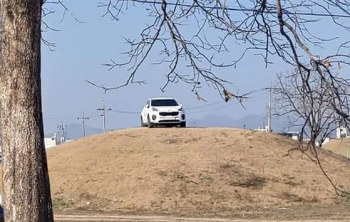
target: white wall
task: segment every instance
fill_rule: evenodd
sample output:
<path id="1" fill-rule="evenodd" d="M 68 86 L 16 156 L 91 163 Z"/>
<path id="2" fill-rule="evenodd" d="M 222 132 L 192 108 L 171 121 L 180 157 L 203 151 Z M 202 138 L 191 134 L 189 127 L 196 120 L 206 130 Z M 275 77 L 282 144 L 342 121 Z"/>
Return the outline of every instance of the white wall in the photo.
<path id="1" fill-rule="evenodd" d="M 44 141 L 46 149 L 49 148 L 56 146 L 57 144 L 55 137 L 51 137 L 53 138 L 44 138 Z"/>
<path id="2" fill-rule="evenodd" d="M 327 139 L 326 137 L 322 144 L 322 146 L 330 141 L 330 138 L 327 137 Z M 319 147 L 320 147 L 320 142 L 316 142 L 316 146 Z"/>

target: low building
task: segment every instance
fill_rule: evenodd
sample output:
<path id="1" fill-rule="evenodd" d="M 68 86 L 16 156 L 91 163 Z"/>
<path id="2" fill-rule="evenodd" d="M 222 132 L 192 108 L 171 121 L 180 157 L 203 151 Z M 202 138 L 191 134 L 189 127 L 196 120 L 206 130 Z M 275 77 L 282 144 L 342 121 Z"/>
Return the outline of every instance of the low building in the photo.
<path id="1" fill-rule="evenodd" d="M 341 138 L 348 138 L 349 136 L 349 129 L 348 131 L 347 127 L 343 126 L 339 126 L 338 128 L 337 126 L 336 133 L 336 138 L 340 139 Z"/>
<path id="2" fill-rule="evenodd" d="M 50 138 L 44 138 L 45 147 L 46 149 L 49 148 L 53 147 L 57 145 L 57 139 L 56 134 L 53 134 L 55 135 Z"/>
<path id="3" fill-rule="evenodd" d="M 299 140 L 300 138 L 300 133 L 298 132 L 277 132 L 276 134 L 283 136 L 289 137 L 293 139 L 294 140 Z"/>

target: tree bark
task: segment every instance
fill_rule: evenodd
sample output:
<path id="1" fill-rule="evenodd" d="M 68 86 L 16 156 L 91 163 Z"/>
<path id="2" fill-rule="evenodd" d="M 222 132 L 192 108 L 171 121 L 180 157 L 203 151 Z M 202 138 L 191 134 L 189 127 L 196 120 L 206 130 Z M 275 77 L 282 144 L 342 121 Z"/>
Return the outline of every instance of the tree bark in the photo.
<path id="1" fill-rule="evenodd" d="M 0 76 L 1 96 L 2 149 L 3 153 L 3 171 L 4 205 L 5 221 L 12 222 L 52 222 L 53 218 L 50 187 L 44 139 L 42 111 L 41 90 L 41 17 L 42 0 L 1 0 L 2 29 L 1 70 Z"/>

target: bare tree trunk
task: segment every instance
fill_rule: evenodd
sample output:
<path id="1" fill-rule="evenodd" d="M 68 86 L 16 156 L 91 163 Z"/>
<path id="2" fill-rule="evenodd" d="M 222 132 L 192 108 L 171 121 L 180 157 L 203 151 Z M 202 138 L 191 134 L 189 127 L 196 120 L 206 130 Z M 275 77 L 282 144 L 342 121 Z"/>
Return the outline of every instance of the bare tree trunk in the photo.
<path id="1" fill-rule="evenodd" d="M 5 214 L 5 220 L 9 222 L 52 222 L 53 218 L 49 179 L 44 141 L 41 96 L 41 15 L 42 0 L 1 0 L 2 29 L 1 70 L 0 76 L 1 96 L 1 109 L 3 164 L 4 210 Z"/>

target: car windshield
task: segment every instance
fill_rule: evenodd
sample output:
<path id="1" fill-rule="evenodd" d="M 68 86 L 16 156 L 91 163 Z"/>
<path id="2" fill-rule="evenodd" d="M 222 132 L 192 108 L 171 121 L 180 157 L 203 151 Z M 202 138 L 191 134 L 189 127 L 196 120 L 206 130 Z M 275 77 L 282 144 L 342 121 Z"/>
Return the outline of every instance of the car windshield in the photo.
<path id="1" fill-rule="evenodd" d="M 172 99 L 155 99 L 157 100 L 152 100 L 151 102 L 151 106 L 178 106 L 178 102 L 177 104 L 176 100 Z"/>

